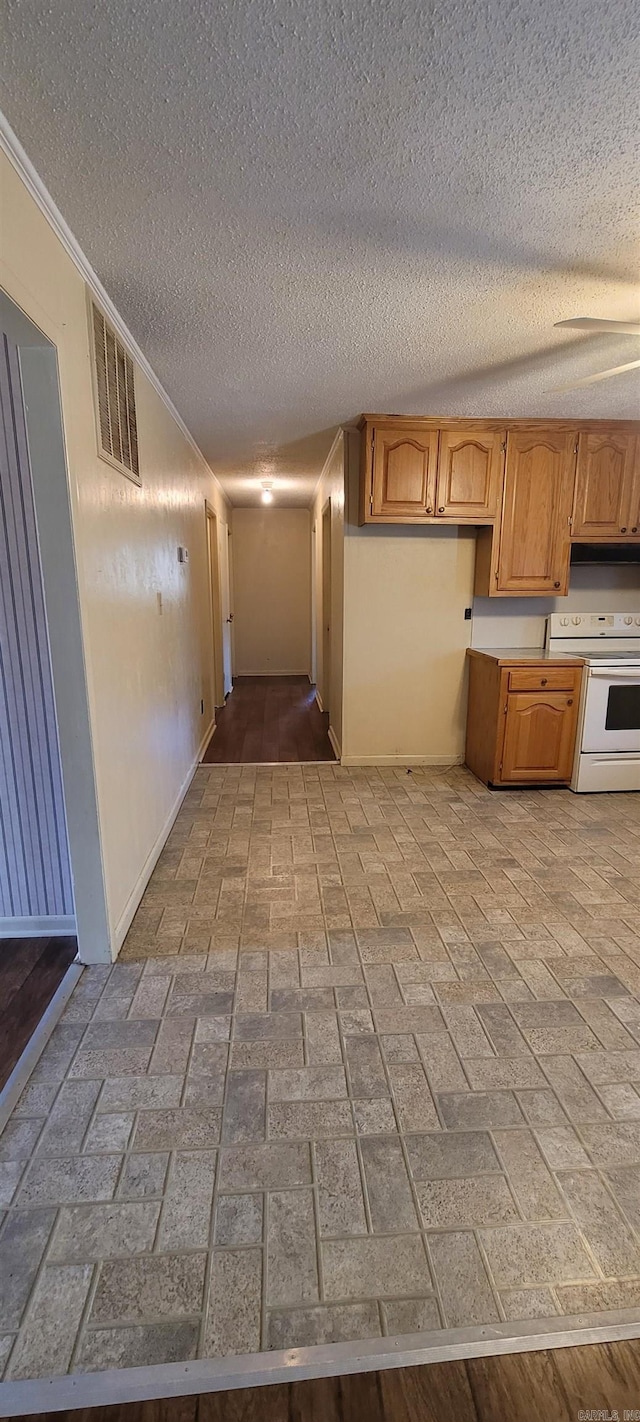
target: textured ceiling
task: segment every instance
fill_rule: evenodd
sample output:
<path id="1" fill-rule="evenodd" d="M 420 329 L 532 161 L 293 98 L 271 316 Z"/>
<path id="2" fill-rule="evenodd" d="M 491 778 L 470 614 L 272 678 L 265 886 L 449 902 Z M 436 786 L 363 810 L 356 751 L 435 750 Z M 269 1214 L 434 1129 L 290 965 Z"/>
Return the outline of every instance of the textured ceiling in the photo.
<path id="1" fill-rule="evenodd" d="M 550 387 L 640 356 L 638 340 L 553 331 L 553 321 L 575 315 L 638 318 L 637 85 L 640 19 L 634 0 L 239 0 L 8 0 L 4 0 L 3 109 L 85 252 L 235 503 L 255 500 L 260 478 L 273 477 L 282 499 L 307 501 L 337 425 L 367 410 L 438 414 L 639 416 L 640 378 L 637 371 L 572 393 L 550 394 Z"/>

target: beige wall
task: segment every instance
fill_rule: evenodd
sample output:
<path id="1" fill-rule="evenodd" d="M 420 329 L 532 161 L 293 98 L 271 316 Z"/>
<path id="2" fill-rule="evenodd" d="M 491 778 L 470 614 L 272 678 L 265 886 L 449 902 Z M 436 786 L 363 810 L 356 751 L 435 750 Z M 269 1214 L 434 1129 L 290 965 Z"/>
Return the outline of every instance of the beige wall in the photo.
<path id="1" fill-rule="evenodd" d="M 311 528 L 309 510 L 302 508 L 282 508 L 273 505 L 234 509 L 232 518 L 234 638 L 234 674 L 308 674 L 311 666 Z"/>
<path id="2" fill-rule="evenodd" d="M 332 739 L 337 754 L 341 754 L 343 714 L 343 637 L 344 615 L 344 523 L 345 491 L 344 487 L 345 447 L 350 436 L 341 431 L 331 450 L 316 491 L 312 513 L 314 534 L 314 629 L 316 680 L 319 689 L 325 684 L 323 661 L 323 625 L 322 578 L 323 556 L 322 544 L 323 532 L 323 512 L 329 500 L 331 511 L 331 605 L 330 614 L 331 636 L 330 705 L 324 708 L 329 714 Z"/>
<path id="3" fill-rule="evenodd" d="M 345 532 L 344 712 L 342 754 L 344 764 L 445 763 L 463 760 L 466 704 L 465 648 L 469 645 L 471 623 L 464 620 L 464 607 L 471 606 L 475 555 L 475 534 L 470 528 L 357 527 L 357 449 L 352 445 L 348 471 L 349 517 Z"/>
<path id="4" fill-rule="evenodd" d="M 56 345 L 58 354 L 100 824 L 112 949 L 116 953 L 212 723 L 212 641 L 203 501 L 207 498 L 224 521 L 228 519 L 227 505 L 214 478 L 144 374 L 135 369 L 142 488 L 137 487 L 97 456 L 84 278 L 9 162 L 1 155 L 2 237 L 0 282 L 8 294 Z M 191 561 L 185 566 L 177 562 L 177 545 L 187 545 Z"/>

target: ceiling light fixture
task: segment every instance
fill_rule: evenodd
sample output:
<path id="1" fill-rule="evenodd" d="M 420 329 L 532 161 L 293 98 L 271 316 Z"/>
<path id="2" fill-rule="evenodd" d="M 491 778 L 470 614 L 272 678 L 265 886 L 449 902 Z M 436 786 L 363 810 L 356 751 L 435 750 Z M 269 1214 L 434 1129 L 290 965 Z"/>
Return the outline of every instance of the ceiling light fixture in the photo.
<path id="1" fill-rule="evenodd" d="M 272 483 L 269 481 L 263 481 L 262 486 L 262 492 L 261 497 L 262 503 L 267 505 L 273 503 Z"/>

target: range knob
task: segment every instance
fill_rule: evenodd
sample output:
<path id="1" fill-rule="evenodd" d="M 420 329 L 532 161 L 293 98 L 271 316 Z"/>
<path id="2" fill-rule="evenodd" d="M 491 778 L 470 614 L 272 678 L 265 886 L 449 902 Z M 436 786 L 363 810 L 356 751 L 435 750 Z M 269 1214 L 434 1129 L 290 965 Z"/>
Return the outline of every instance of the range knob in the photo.
<path id="1" fill-rule="evenodd" d="M 580 616 L 574 615 L 571 620 L 573 625 L 577 626 L 581 624 L 582 619 Z"/>
<path id="2" fill-rule="evenodd" d="M 569 626 L 569 618 L 566 616 L 560 616 L 560 625 L 564 627 Z"/>
<path id="3" fill-rule="evenodd" d="M 623 619 L 624 625 L 629 626 L 633 625 L 633 619 L 631 615 L 626 615 Z"/>
<path id="4" fill-rule="evenodd" d="M 640 616 L 636 616 L 635 619 L 635 625 L 640 626 Z"/>

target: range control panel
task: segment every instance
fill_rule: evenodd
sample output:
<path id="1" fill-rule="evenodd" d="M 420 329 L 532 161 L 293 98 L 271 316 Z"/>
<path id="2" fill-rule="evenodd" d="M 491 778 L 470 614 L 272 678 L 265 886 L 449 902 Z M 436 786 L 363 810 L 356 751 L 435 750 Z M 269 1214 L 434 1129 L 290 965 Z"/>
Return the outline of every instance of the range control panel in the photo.
<path id="1" fill-rule="evenodd" d="M 552 639 L 564 636 L 608 637 L 640 636 L 640 612 L 638 613 L 585 613 L 581 614 L 573 613 L 552 614 L 549 619 L 549 632 Z"/>

